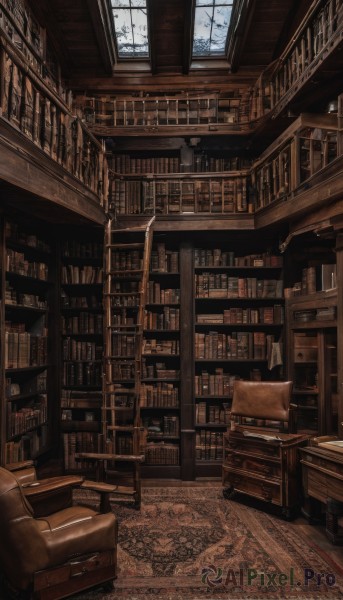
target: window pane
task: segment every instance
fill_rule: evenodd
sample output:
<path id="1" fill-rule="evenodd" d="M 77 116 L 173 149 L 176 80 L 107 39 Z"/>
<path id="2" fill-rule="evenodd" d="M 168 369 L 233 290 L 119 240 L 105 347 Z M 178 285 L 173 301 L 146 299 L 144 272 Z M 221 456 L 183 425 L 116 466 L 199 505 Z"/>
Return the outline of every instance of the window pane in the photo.
<path id="1" fill-rule="evenodd" d="M 225 6 L 226 7 L 217 7 L 215 8 L 213 25 L 212 30 L 211 48 L 211 52 L 220 53 L 224 53 L 227 35 L 228 27 L 230 21 L 231 11 L 231 7 Z"/>
<path id="2" fill-rule="evenodd" d="M 194 24 L 193 56 L 205 56 L 224 55 L 227 36 L 232 10 L 232 0 L 196 0 L 196 4 Z"/>
<path id="3" fill-rule="evenodd" d="M 146 0 L 112 0 L 114 23 L 117 41 L 118 51 L 119 57 L 142 56 L 146 57 L 149 56 L 147 15 L 146 4 Z M 116 7 L 113 6 L 115 3 Z M 132 8 L 134 6 L 137 8 Z"/>
<path id="4" fill-rule="evenodd" d="M 111 0 L 111 3 L 113 8 L 120 7 L 130 7 L 130 0 Z"/>

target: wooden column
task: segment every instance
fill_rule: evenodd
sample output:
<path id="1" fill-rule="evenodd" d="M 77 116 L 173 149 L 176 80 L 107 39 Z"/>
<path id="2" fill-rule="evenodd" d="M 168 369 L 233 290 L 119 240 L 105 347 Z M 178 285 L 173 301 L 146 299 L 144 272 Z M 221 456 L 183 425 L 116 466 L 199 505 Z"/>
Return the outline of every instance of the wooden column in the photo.
<path id="1" fill-rule="evenodd" d="M 343 428 L 342 424 L 343 418 L 343 334 L 343 257 L 343 234 L 341 231 L 336 238 L 336 254 L 337 276 L 337 355 L 338 381 L 337 385 L 338 403 L 338 435 L 340 439 L 343 437 Z"/>
<path id="2" fill-rule="evenodd" d="M 194 328 L 193 324 L 194 288 L 193 257 L 193 250 L 191 244 L 186 242 L 181 244 L 180 249 L 180 288 L 181 302 L 180 325 L 180 370 L 181 374 L 180 397 L 181 406 L 180 414 L 181 446 L 180 444 L 181 454 L 180 460 L 181 468 L 181 480 L 195 480 L 195 431 L 194 424 L 195 420 L 194 415 L 194 362 L 193 358 L 194 348 Z"/>

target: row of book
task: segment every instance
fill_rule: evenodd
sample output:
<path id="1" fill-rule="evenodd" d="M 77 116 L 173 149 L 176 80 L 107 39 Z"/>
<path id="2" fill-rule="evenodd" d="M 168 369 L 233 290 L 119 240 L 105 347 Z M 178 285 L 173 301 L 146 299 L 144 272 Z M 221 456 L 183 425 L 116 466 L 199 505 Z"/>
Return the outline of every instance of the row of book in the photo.
<path id="1" fill-rule="evenodd" d="M 282 267 L 283 261 L 282 256 L 266 253 L 252 254 L 241 256 L 237 256 L 234 251 L 225 251 L 219 248 L 209 249 L 211 248 L 196 248 L 194 251 L 194 263 L 195 267 L 217 267 L 221 266 L 234 267 Z"/>
<path id="2" fill-rule="evenodd" d="M 28 307 L 37 308 L 45 310 L 47 309 L 47 301 L 44 297 L 37 295 L 25 293 L 22 293 L 13 288 L 7 280 L 5 283 L 5 304 L 10 305 Z"/>
<path id="3" fill-rule="evenodd" d="M 161 288 L 161 283 L 149 280 L 147 288 L 147 303 L 165 304 L 169 303 L 180 303 L 180 288 Z"/>
<path id="4" fill-rule="evenodd" d="M 162 441 L 160 442 L 148 442 L 145 447 L 145 465 L 179 465 L 179 446 L 176 444 L 169 444 Z"/>
<path id="5" fill-rule="evenodd" d="M 82 267 L 74 265 L 63 265 L 62 268 L 62 284 L 89 284 L 102 283 L 103 277 L 103 269 L 99 267 L 96 267 L 89 265 L 82 266 Z"/>
<path id="6" fill-rule="evenodd" d="M 102 309 L 102 303 L 98 296 L 94 295 L 95 294 L 90 294 L 86 296 L 74 296 L 68 295 L 63 288 L 61 291 L 61 304 L 62 308 L 83 308 Z"/>
<path id="7" fill-rule="evenodd" d="M 136 348 L 136 338 L 135 334 L 122 334 L 113 332 L 111 339 L 111 356 L 115 358 L 127 357 L 134 356 Z"/>
<path id="8" fill-rule="evenodd" d="M 274 304 L 276 305 L 252 308 L 233 307 L 229 309 L 225 309 L 222 313 L 198 313 L 196 316 L 196 322 L 199 324 L 284 324 L 284 306 L 280 304 Z"/>
<path id="9" fill-rule="evenodd" d="M 196 359 L 239 359 L 246 360 L 250 359 L 265 360 L 270 356 L 274 337 L 273 335 L 268 335 L 264 332 L 257 331 L 251 332 L 246 331 L 242 332 L 237 331 L 227 335 L 217 332 L 209 332 L 208 334 L 198 333 L 195 334 L 195 355 Z"/>
<path id="10" fill-rule="evenodd" d="M 180 157 L 151 157 L 147 158 L 133 157 L 129 155 L 117 155 L 119 154 L 110 156 L 110 168 L 117 173 L 128 173 L 132 174 L 139 173 L 143 174 L 146 173 L 158 173 L 163 174 L 180 172 Z"/>
<path id="11" fill-rule="evenodd" d="M 207 429 L 201 429 L 196 432 L 196 461 L 223 461 L 223 433 L 221 432 L 212 431 Z"/>
<path id="12" fill-rule="evenodd" d="M 220 273 L 204 272 L 200 274 L 195 274 L 195 290 L 196 298 L 283 298 L 283 281 L 278 279 L 258 279 L 255 277 L 246 277 L 228 276 L 227 273 Z"/>
<path id="13" fill-rule="evenodd" d="M 112 250 L 111 255 L 111 269 L 114 271 L 123 271 L 142 270 L 142 259 L 143 261 L 142 253 L 138 250 Z"/>
<path id="14" fill-rule="evenodd" d="M 121 360 L 112 361 L 110 365 L 111 375 L 113 380 L 124 381 L 129 381 L 134 379 L 135 370 L 134 369 L 134 361 L 132 360 L 123 359 Z"/>
<path id="15" fill-rule="evenodd" d="M 77 340 L 73 338 L 68 337 L 63 339 L 62 348 L 62 354 L 63 360 L 83 361 L 87 361 L 102 360 L 103 346 L 99 345 L 94 342 L 82 341 Z"/>
<path id="16" fill-rule="evenodd" d="M 152 416 L 154 417 L 147 416 L 143 417 L 142 422 L 144 428 L 146 429 L 148 437 L 178 437 L 180 432 L 179 415 L 172 415 L 168 414 L 163 416 Z"/>
<path id="17" fill-rule="evenodd" d="M 215 213 L 220 214 L 242 212 L 247 212 L 250 207 L 247 180 L 247 176 L 233 176 L 214 180 L 201 181 L 197 180 L 175 180 L 159 181 L 114 180 L 111 193 L 111 204 L 118 214 L 164 214 L 197 213 Z"/>
<path id="18" fill-rule="evenodd" d="M 16 381 L 13 377 L 5 377 L 5 396 L 9 399 L 13 399 L 17 396 L 24 395 L 26 396 L 46 392 L 47 386 L 47 371 L 45 370 L 26 381 L 20 382 Z"/>
<path id="19" fill-rule="evenodd" d="M 15 251 L 11 249 L 7 249 L 6 254 L 6 271 L 21 275 L 23 276 L 30 277 L 46 281 L 48 278 L 48 265 L 43 262 L 34 262 L 26 260 L 24 253 Z"/>
<path id="20" fill-rule="evenodd" d="M 7 439 L 19 435 L 36 428 L 46 422 L 47 418 L 47 394 L 39 394 L 35 400 L 28 405 L 21 408 L 18 408 L 14 402 L 8 402 L 7 407 Z"/>
<path id="21" fill-rule="evenodd" d="M 195 396 L 214 396 L 226 398 L 232 398 L 233 392 L 234 381 L 241 378 L 237 375 L 233 375 L 224 372 L 223 368 L 216 368 L 214 373 L 210 373 L 207 371 L 203 370 L 200 375 L 195 375 Z"/>
<path id="22" fill-rule="evenodd" d="M 102 365 L 97 363 L 89 362 L 84 363 L 82 362 L 63 362 L 63 386 L 101 386 L 102 382 Z"/>
<path id="23" fill-rule="evenodd" d="M 46 448 L 48 436 L 48 426 L 45 423 L 33 431 L 27 432 L 17 441 L 8 441 L 5 445 L 5 462 L 6 464 L 24 461 L 25 460 L 30 460 L 40 452 Z"/>
<path id="24" fill-rule="evenodd" d="M 144 328 L 148 330 L 178 330 L 180 326 L 180 309 L 169 306 L 163 306 L 163 312 L 156 312 L 148 310 L 144 310 Z"/>
<path id="25" fill-rule="evenodd" d="M 103 256 L 103 244 L 91 241 L 65 240 L 62 245 L 62 254 L 64 257 L 83 258 L 98 258 L 102 260 Z"/>
<path id="26" fill-rule="evenodd" d="M 39 366 L 47 364 L 48 360 L 48 339 L 46 335 L 39 335 L 31 334 L 25 331 L 19 332 L 6 330 L 5 335 L 5 369 L 27 368 L 33 366 Z"/>
<path id="27" fill-rule="evenodd" d="M 228 425 L 230 421 L 231 414 L 229 405 L 227 404 L 220 405 L 216 404 L 209 404 L 206 402 L 197 402 L 195 409 L 195 417 L 197 425 L 214 424 L 219 424 Z"/>
<path id="28" fill-rule="evenodd" d="M 142 379 L 174 379 L 179 378 L 180 372 L 178 369 L 167 368 L 166 364 L 163 362 L 157 362 L 153 365 L 147 364 L 147 360 L 143 358 L 142 363 Z"/>
<path id="29" fill-rule="evenodd" d="M 100 438 L 99 433 L 84 431 L 62 433 L 64 460 L 64 466 L 65 470 L 76 470 L 80 471 L 86 469 L 90 470 L 94 469 L 94 462 L 76 459 L 75 454 L 81 452 L 90 452 L 92 453 L 101 451 Z"/>
<path id="30" fill-rule="evenodd" d="M 14 243 L 27 246 L 31 248 L 35 248 L 41 251 L 48 253 L 52 250 L 49 244 L 35 234 L 30 232 L 30 233 L 23 231 L 19 224 L 11 221 L 5 221 L 5 239 L 7 243 L 13 242 Z"/>
<path id="31" fill-rule="evenodd" d="M 102 399 L 102 395 L 101 391 L 92 391 L 86 390 L 82 391 L 76 390 L 71 390 L 61 389 L 61 398 L 60 402 L 62 408 L 96 409 L 101 407 Z"/>
<path id="32" fill-rule="evenodd" d="M 77 315 L 70 317 L 61 316 L 62 334 L 103 334 L 103 315 L 85 312 L 82 312 Z"/>
<path id="33" fill-rule="evenodd" d="M 111 308 L 116 309 L 125 307 L 132 308 L 137 308 L 137 300 L 138 292 L 135 294 L 127 294 L 124 286 L 122 292 L 118 291 L 117 285 L 113 290 L 114 296 L 111 297 Z M 124 294 L 126 295 L 119 295 Z"/>
<path id="34" fill-rule="evenodd" d="M 61 103 L 58 99 L 47 93 L 44 82 L 32 72 L 28 73 L 24 65 L 19 63 L 12 58 L 13 50 L 9 47 L 4 68 L 4 104 L 3 108 L 10 122 L 54 160 L 96 193 L 101 194 L 108 175 L 103 150 L 87 131 L 82 121 L 71 113 L 66 105 Z M 49 89 L 57 89 L 53 77 L 49 76 L 50 71 L 46 67 L 46 63 L 39 61 L 40 67 L 40 74 L 47 79 Z M 29 63 L 34 54 L 30 53 Z M 58 93 L 62 90 L 58 83 Z M 25 43 L 21 47 L 29 48 Z M 23 35 L 22 42 L 27 37 Z"/>
<path id="35" fill-rule="evenodd" d="M 141 407 L 149 407 L 164 408 L 168 407 L 175 408 L 179 408 L 179 391 L 177 387 L 175 387 L 173 383 L 165 382 L 158 382 L 154 385 L 142 383 L 140 390 L 140 403 Z"/>
<path id="36" fill-rule="evenodd" d="M 150 268 L 151 272 L 158 272 L 169 273 L 178 272 L 179 268 L 179 255 L 178 251 L 167 250 L 164 243 L 158 243 L 151 253 Z"/>
<path id="37" fill-rule="evenodd" d="M 160 354 L 179 355 L 179 340 L 171 340 L 159 339 L 161 340 L 153 339 L 147 339 L 147 338 L 143 340 L 142 354 Z"/>

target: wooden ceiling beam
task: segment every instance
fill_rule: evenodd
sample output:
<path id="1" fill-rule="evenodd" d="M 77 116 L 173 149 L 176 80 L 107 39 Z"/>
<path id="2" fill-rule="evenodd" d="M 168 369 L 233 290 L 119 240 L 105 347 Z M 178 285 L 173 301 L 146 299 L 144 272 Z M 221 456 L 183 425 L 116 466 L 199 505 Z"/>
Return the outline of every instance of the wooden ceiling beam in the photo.
<path id="1" fill-rule="evenodd" d="M 110 13 L 109 6 L 106 0 L 87 0 L 87 2 L 93 25 L 96 38 L 105 69 L 108 74 L 112 74 L 116 59 L 116 52 L 114 28 L 112 16 Z"/>

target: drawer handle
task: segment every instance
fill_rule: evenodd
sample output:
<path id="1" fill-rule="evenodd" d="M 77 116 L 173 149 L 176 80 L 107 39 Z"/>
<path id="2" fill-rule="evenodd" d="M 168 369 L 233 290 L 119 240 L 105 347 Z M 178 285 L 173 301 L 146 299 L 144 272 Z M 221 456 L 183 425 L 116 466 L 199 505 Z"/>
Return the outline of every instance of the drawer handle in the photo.
<path id="1" fill-rule="evenodd" d="M 270 488 L 263 485 L 262 486 L 262 495 L 267 501 L 271 501 L 272 497 L 271 489 Z"/>

